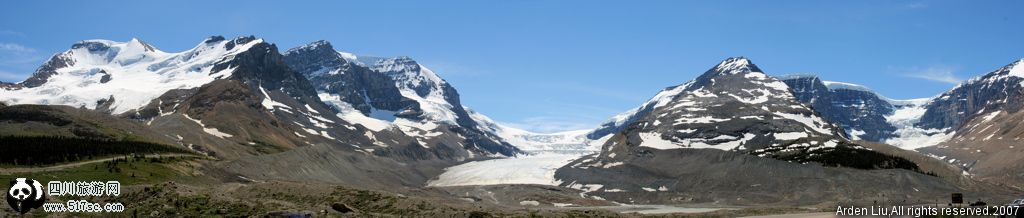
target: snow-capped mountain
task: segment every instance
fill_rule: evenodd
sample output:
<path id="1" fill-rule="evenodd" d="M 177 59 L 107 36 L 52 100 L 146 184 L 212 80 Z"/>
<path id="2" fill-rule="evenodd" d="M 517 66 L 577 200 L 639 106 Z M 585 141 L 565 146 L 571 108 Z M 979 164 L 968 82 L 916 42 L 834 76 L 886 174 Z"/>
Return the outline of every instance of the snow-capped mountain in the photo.
<path id="1" fill-rule="evenodd" d="M 1020 175 L 1020 170 L 1024 165 L 1024 161 L 1019 154 L 1024 148 L 1020 142 L 1024 137 L 1024 97 L 1024 58 L 979 77 L 971 79 L 940 95 L 926 105 L 916 126 L 931 129 L 945 137 L 943 141 L 935 146 L 918 149 L 964 169 L 971 175 L 1017 187 L 1024 179 L 1024 175 Z"/>
<path id="2" fill-rule="evenodd" d="M 926 106 L 927 110 L 923 115 L 917 126 L 930 129 L 940 129 L 951 132 L 960 127 L 967 121 L 973 118 L 990 116 L 1005 112 L 1013 113 L 1024 107 L 1024 68 L 1024 58 L 980 77 L 974 78 L 961 84 L 937 97 Z"/>
<path id="3" fill-rule="evenodd" d="M 788 76 L 784 81 L 792 87 L 793 91 L 802 102 L 812 106 L 827 119 L 841 124 L 852 138 L 888 143 L 904 149 L 920 151 L 957 166 L 972 175 L 994 179 L 1009 184 L 1024 181 L 1024 176 L 1015 175 L 1015 171 L 1024 165 L 1017 164 L 1020 160 L 1014 154 L 1020 139 L 1024 137 L 1024 130 L 1020 126 L 1024 99 L 1024 58 L 983 75 L 964 82 L 937 97 L 907 100 L 894 100 L 883 97 L 862 86 L 845 83 L 821 81 L 815 76 L 802 75 Z"/>
<path id="4" fill-rule="evenodd" d="M 231 158 L 282 151 L 292 148 L 317 144 L 370 144 L 366 138 L 341 136 L 360 136 L 358 129 L 337 118 L 317 97 L 309 81 L 286 66 L 276 46 L 251 36 L 228 40 L 218 35 L 206 39 L 191 49 L 174 53 L 164 52 L 137 39 L 126 42 L 117 42 L 106 40 L 87 40 L 74 44 L 68 51 L 55 55 L 30 78 L 3 92 L 3 101 L 9 104 L 65 105 L 104 112 L 139 121 L 181 145 L 215 157 Z"/>
<path id="5" fill-rule="evenodd" d="M 951 140 L 960 141 L 971 140 L 960 136 L 963 132 L 976 130 L 966 123 L 973 120 L 994 121 L 997 116 L 1011 114 L 1024 107 L 1024 91 L 1021 87 L 1024 80 L 1024 67 L 1018 67 L 1024 60 L 1018 60 L 997 70 L 965 82 L 937 97 L 906 100 L 893 100 L 880 95 L 861 85 L 838 82 L 822 81 L 814 75 L 793 75 L 782 77 L 800 101 L 810 105 L 827 119 L 842 125 L 851 138 L 872 141 L 883 142 L 906 149 L 915 149 L 938 145 Z"/>
<path id="6" fill-rule="evenodd" d="M 820 113 L 824 118 L 842 125 L 850 137 L 855 140 L 859 139 L 877 141 L 891 137 L 896 128 L 885 119 L 885 115 L 892 114 L 896 108 L 883 98 L 862 86 L 844 83 L 825 81 L 820 80 L 817 76 L 809 75 L 788 75 L 779 78 L 790 87 L 799 101 L 811 106 L 816 111 Z"/>
<path id="7" fill-rule="evenodd" d="M 630 124 L 634 122 L 638 119 L 650 113 L 654 108 L 663 106 L 685 90 L 690 84 L 688 83 L 681 85 L 668 87 L 657 93 L 654 97 L 637 107 L 616 115 L 603 123 L 587 135 L 587 139 L 598 139 L 610 137 L 610 136 L 623 130 Z"/>
<path id="8" fill-rule="evenodd" d="M 785 83 L 765 74 L 747 59 L 740 57 L 725 60 L 693 81 L 668 89 L 654 98 L 648 113 L 638 116 L 620 135 L 618 139 L 614 137 L 603 148 L 601 156 L 627 152 L 634 147 L 643 147 L 657 149 L 709 148 L 782 158 L 799 157 L 816 150 L 828 150 L 840 145 L 857 147 L 848 144 L 841 129 L 821 117 L 814 111 L 797 101 Z"/>
<path id="9" fill-rule="evenodd" d="M 210 38 L 188 50 L 176 53 L 166 53 L 138 39 L 133 39 L 127 42 L 117 42 L 106 40 L 87 40 L 76 43 L 67 51 L 53 56 L 30 77 L 12 89 L 0 91 L 2 100 L 10 104 L 46 104 L 65 105 L 100 110 L 108 110 L 116 115 L 141 108 L 157 97 L 172 89 L 188 89 L 198 87 L 220 78 L 226 78 L 232 75 L 232 69 L 213 70 L 213 66 L 247 50 L 263 40 L 242 41 L 228 40 L 221 38 Z"/>
<path id="10" fill-rule="evenodd" d="M 336 51 L 331 44 L 325 41 L 317 41 L 310 44 L 291 49 L 285 53 L 285 59 L 289 65 L 310 79 L 317 90 L 320 98 L 340 112 L 339 117 L 372 130 L 367 135 L 377 135 L 383 132 L 401 132 L 416 139 L 419 144 L 426 147 L 443 147 L 447 149 L 466 149 L 485 155 L 515 156 L 520 150 L 502 140 L 500 136 L 479 127 L 477 123 L 461 105 L 458 93 L 453 87 L 430 70 L 408 57 L 386 58 L 360 57 L 350 53 Z"/>
<path id="11" fill-rule="evenodd" d="M 823 193 L 847 193 L 846 187 L 870 187 L 882 193 L 900 193 L 913 186 L 929 192 L 952 190 L 951 186 L 921 172 L 917 164 L 907 159 L 883 153 L 849 141 L 843 129 L 800 101 L 790 86 L 779 79 L 769 76 L 745 57 L 735 57 L 724 60 L 692 81 L 666 89 L 639 107 L 613 119 L 604 129 L 619 128 L 597 154 L 585 156 L 557 170 L 555 176 L 562 186 L 583 190 L 585 194 L 620 201 L 663 202 L 777 202 L 795 199 L 813 199 Z M 877 174 L 870 169 L 908 169 L 895 171 L 899 176 Z"/>
<path id="12" fill-rule="evenodd" d="M 164 52 L 137 39 L 124 42 L 89 40 L 77 43 L 70 49 L 51 58 L 30 78 L 20 83 L 5 85 L 0 100 L 8 105 L 27 104 L 66 105 L 104 112 L 144 122 L 149 128 L 166 133 L 165 137 L 197 151 L 224 158 L 234 158 L 285 151 L 293 148 L 321 144 L 340 146 L 345 150 L 404 160 L 461 160 L 478 156 L 513 156 L 519 151 L 491 133 L 477 130 L 474 122 L 462 108 L 455 90 L 427 69 L 406 58 L 385 59 L 372 66 L 349 64 L 340 53 L 335 52 L 325 43 L 330 55 L 311 54 L 296 59 L 298 51 L 283 56 L 274 45 L 252 36 L 230 39 L 214 36 L 185 51 L 173 53 Z M 315 44 L 297 50 L 318 51 Z M 316 79 L 313 84 L 306 78 L 307 74 Z M 319 87 L 333 92 L 318 92 Z"/>
<path id="13" fill-rule="evenodd" d="M 842 166 L 865 169 L 898 167 L 915 168 L 904 160 L 885 156 L 850 142 L 841 127 L 820 116 L 817 112 L 799 101 L 787 84 L 764 73 L 746 58 L 736 57 L 724 60 L 694 80 L 662 91 L 651 100 L 628 116 L 619 116 L 618 120 L 634 120 L 605 142 L 599 155 L 582 159 L 574 168 L 596 166 L 633 160 L 639 154 L 653 150 L 711 149 L 771 158 L 798 163 L 817 162 L 830 166 Z M 870 162 L 863 162 L 864 158 L 876 158 Z"/>

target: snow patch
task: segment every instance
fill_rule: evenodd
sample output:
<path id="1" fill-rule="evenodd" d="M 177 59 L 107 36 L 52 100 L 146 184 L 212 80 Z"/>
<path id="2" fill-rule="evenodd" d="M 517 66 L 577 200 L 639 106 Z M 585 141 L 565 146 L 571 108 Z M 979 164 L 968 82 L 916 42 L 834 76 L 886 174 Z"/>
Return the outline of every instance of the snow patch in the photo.
<path id="1" fill-rule="evenodd" d="M 324 102 L 336 108 L 339 112 L 337 116 L 345 120 L 355 124 L 361 125 L 366 128 L 376 132 L 378 132 L 392 127 L 391 123 L 389 122 L 369 117 L 366 116 L 346 102 L 342 101 L 340 95 L 325 93 L 318 93 L 318 97 Z"/>
<path id="2" fill-rule="evenodd" d="M 292 108 L 282 103 L 272 100 L 272 99 L 265 89 L 261 86 L 259 86 L 259 88 L 264 97 L 261 103 L 263 107 L 269 110 L 272 110 L 278 107 L 291 109 Z"/>
<path id="3" fill-rule="evenodd" d="M 862 136 L 866 134 L 866 132 L 862 130 L 856 129 L 851 129 L 849 133 L 850 137 L 851 135 L 852 140 L 860 140 Z"/>
<path id="4" fill-rule="evenodd" d="M 537 201 L 534 201 L 531 200 L 527 201 L 520 201 L 519 204 L 523 206 L 538 206 L 541 204 Z"/>
<path id="5" fill-rule="evenodd" d="M 787 119 L 796 121 L 801 123 L 805 126 L 817 132 L 828 135 L 831 135 L 831 131 L 829 131 L 825 125 L 827 123 L 821 118 L 817 116 L 809 116 L 797 114 L 793 114 L 777 112 L 774 112 L 774 114 L 780 117 Z"/>
<path id="6" fill-rule="evenodd" d="M 674 142 L 668 140 L 662 139 L 661 134 L 652 132 L 643 132 L 638 134 L 642 141 L 640 146 L 644 147 L 648 147 L 661 150 L 674 149 L 680 148 L 682 147 Z"/>
<path id="7" fill-rule="evenodd" d="M 808 137 L 808 134 L 805 132 L 786 132 L 784 133 L 773 133 L 773 137 L 778 140 L 794 140 L 802 138 Z"/>
<path id="8" fill-rule="evenodd" d="M 182 114 L 185 118 L 194 122 L 201 126 L 204 132 L 208 134 L 222 138 L 226 138 L 233 137 L 233 135 L 219 131 L 218 129 L 210 127 L 210 128 L 207 127 L 199 120 L 194 119 L 185 114 Z"/>

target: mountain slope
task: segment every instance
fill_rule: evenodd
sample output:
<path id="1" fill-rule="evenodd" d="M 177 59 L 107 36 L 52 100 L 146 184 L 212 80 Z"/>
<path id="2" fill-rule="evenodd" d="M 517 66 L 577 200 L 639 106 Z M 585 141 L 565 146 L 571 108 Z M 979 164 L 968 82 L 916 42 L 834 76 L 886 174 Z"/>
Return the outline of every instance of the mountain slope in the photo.
<path id="1" fill-rule="evenodd" d="M 782 79 L 793 91 L 798 100 L 810 106 L 828 120 L 841 124 L 852 139 L 862 139 L 872 141 L 880 141 L 892 137 L 896 127 L 886 121 L 884 115 L 892 114 L 895 109 L 893 105 L 873 92 L 856 85 L 833 82 L 823 82 L 817 76 L 802 75 L 783 76 Z"/>
<path id="2" fill-rule="evenodd" d="M 787 156 L 801 156 L 805 153 L 821 149 L 826 149 L 846 144 L 842 130 L 817 115 L 814 111 L 800 103 L 790 92 L 786 84 L 761 72 L 758 67 L 745 58 L 729 58 L 696 79 L 681 86 L 681 93 L 662 104 L 655 104 L 652 112 L 638 118 L 623 133 L 627 140 L 638 142 L 638 146 L 659 149 L 694 148 L 710 148 L 783 158 Z M 606 144 L 605 153 L 619 151 L 615 142 Z"/>
<path id="3" fill-rule="evenodd" d="M 801 101 L 810 105 L 829 120 L 842 124 L 853 138 L 892 144 L 907 149 L 914 149 L 932 146 L 951 141 L 976 141 L 970 137 L 964 137 L 967 132 L 978 132 L 977 126 L 983 123 L 968 124 L 976 119 L 982 122 L 997 121 L 996 116 L 1012 114 L 1024 107 L 1024 67 L 1018 67 L 1024 60 L 1018 60 L 999 69 L 965 82 L 942 94 L 933 98 L 906 100 L 894 100 L 883 97 L 862 86 L 846 83 L 822 81 L 815 76 L 799 75 L 786 77 L 785 82 L 794 88 L 794 92 Z M 1002 136 L 1001 132 L 992 137 Z M 983 135 L 979 138 L 989 138 Z"/>
<path id="4" fill-rule="evenodd" d="M 6 106 L 0 105 L 0 136 L 41 136 L 103 140 L 115 141 L 120 140 L 146 141 L 164 144 L 175 144 L 174 139 L 146 128 L 144 123 L 135 122 L 90 110 L 65 106 L 51 105 L 20 105 Z"/>
<path id="5" fill-rule="evenodd" d="M 230 180 L 237 180 L 233 175 L 270 180 L 308 180 L 333 183 L 356 184 L 374 181 L 388 187 L 424 185 L 428 178 L 440 173 L 441 169 L 467 159 L 486 156 L 513 156 L 520 152 L 492 133 L 479 129 L 460 104 L 454 89 L 427 69 L 408 59 L 383 59 L 376 65 L 348 65 L 344 57 L 334 59 L 303 57 L 301 61 L 323 61 L 306 65 L 320 67 L 322 63 L 350 66 L 339 74 L 325 74 L 311 82 L 303 71 L 293 70 L 294 60 L 280 53 L 275 45 L 251 36 L 232 39 L 215 36 L 186 51 L 168 54 L 136 39 L 126 42 L 91 40 L 78 43 L 66 52 L 56 55 L 26 81 L 4 86 L 0 100 L 6 108 L 30 108 L 29 104 L 64 105 L 114 115 L 117 119 L 170 144 L 175 144 L 222 160 L 206 170 Z M 280 163 L 300 163 L 306 169 L 319 169 L 314 173 L 294 174 L 295 166 Z M 334 94 L 317 92 L 319 88 L 334 90 Z M 392 117 L 391 122 L 378 119 L 381 114 Z M 370 166 L 380 167 L 379 171 L 364 171 Z M 0 127 L 22 128 L 5 124 Z M 342 54 L 329 49 L 332 55 Z"/>
<path id="6" fill-rule="evenodd" d="M 1024 149 L 1020 142 L 1024 135 L 1024 110 L 1021 110 L 1024 105 L 1024 58 L 984 75 L 967 81 L 944 93 L 927 105 L 927 111 L 923 112 L 918 126 L 937 129 L 948 135 L 949 139 L 935 146 L 919 149 L 964 169 L 975 177 L 1017 187 L 1020 182 L 1024 181 L 1024 175 L 1019 170 L 1024 160 L 1020 154 Z"/>
<path id="7" fill-rule="evenodd" d="M 928 98 L 907 100 L 894 100 L 880 95 L 861 85 L 829 81 L 824 81 L 813 75 L 788 75 L 781 78 L 792 90 L 799 101 L 810 106 L 827 120 L 841 125 L 851 139 L 886 143 L 906 149 L 913 149 L 935 145 L 948 138 L 946 134 L 942 134 L 935 130 L 925 129 L 915 126 L 925 109 L 925 105 L 932 99 Z"/>
<path id="8" fill-rule="evenodd" d="M 960 127 L 968 120 L 977 117 L 985 116 L 986 112 L 991 113 L 1000 111 L 1013 112 L 1019 111 L 1024 105 L 1024 58 L 980 77 L 965 82 L 939 96 L 927 105 L 928 110 L 923 115 L 920 122 L 916 125 L 923 128 L 953 130 Z"/>
<path id="9" fill-rule="evenodd" d="M 334 107 L 342 118 L 370 129 L 367 135 L 390 134 L 404 134 L 416 139 L 416 143 L 426 148 L 463 149 L 472 152 L 460 155 L 459 159 L 496 155 L 507 156 L 514 156 L 520 151 L 496 135 L 480 128 L 461 104 L 458 93 L 453 87 L 430 70 L 411 59 L 406 57 L 390 58 L 360 58 L 354 55 L 336 51 L 331 44 L 325 41 L 318 41 L 307 45 L 291 49 L 284 54 L 289 65 L 311 80 L 319 93 L 320 99 Z M 373 63 L 365 63 L 360 60 L 373 60 Z"/>
<path id="10" fill-rule="evenodd" d="M 1020 67 L 1024 60 L 1017 60 L 998 69 L 967 81 L 933 98 L 904 101 L 887 99 L 861 86 L 834 82 L 823 82 L 812 76 L 792 76 L 784 80 L 794 88 L 794 92 L 804 102 L 809 104 L 826 117 L 843 125 L 851 135 L 867 140 L 888 143 L 905 149 L 918 150 L 951 164 L 978 178 L 989 179 L 1011 186 L 1024 179 L 1024 175 L 1018 173 L 1020 158 L 1015 157 L 1020 151 L 1016 144 L 1024 135 L 1020 127 L 1021 108 L 1024 104 L 1024 67 Z"/>
<path id="11" fill-rule="evenodd" d="M 625 202 L 640 201 L 644 203 L 694 203 L 707 202 L 796 204 L 802 205 L 834 201 L 868 200 L 873 193 L 848 194 L 844 187 L 869 187 L 878 193 L 903 193 L 912 187 L 923 191 L 906 196 L 910 199 L 964 189 L 957 182 L 960 178 L 942 178 L 926 175 L 916 163 L 904 158 L 873 150 L 847 140 L 842 129 L 799 101 L 789 86 L 778 79 L 768 76 L 748 60 L 742 57 L 726 59 L 694 80 L 668 89 L 633 113 L 632 121 L 605 143 L 600 153 L 582 158 L 558 170 L 556 174 L 562 185 L 583 190 L 590 194 Z"/>
<path id="12" fill-rule="evenodd" d="M 91 109 L 145 122 L 151 128 L 185 146 L 210 155 L 230 159 L 259 154 L 279 152 L 298 147 L 319 144 L 333 144 L 346 145 L 353 151 L 370 152 L 375 147 L 387 147 L 364 133 L 363 127 L 354 126 L 336 116 L 332 109 L 321 101 L 313 86 L 303 75 L 291 70 L 275 46 L 253 36 L 230 39 L 214 35 L 191 49 L 176 53 L 166 53 L 137 39 L 125 43 L 106 40 L 89 40 L 77 43 L 68 51 L 54 56 L 31 77 L 12 88 L 3 90 L 3 102 L 10 104 L 56 104 Z M 441 153 L 412 153 L 389 154 L 397 158 L 415 159 L 447 157 L 452 155 Z M 408 144 L 415 140 L 408 137 L 394 137 L 388 142 L 394 144 Z"/>
<path id="13" fill-rule="evenodd" d="M 194 88 L 221 78 L 229 77 L 233 72 L 229 69 L 213 69 L 214 65 L 250 48 L 261 41 L 247 41 L 241 44 L 231 40 L 218 40 L 211 38 L 191 49 L 177 53 L 168 53 L 158 50 L 138 39 L 133 39 L 128 42 L 117 42 L 106 40 L 87 40 L 76 43 L 67 51 L 53 56 L 30 77 L 13 90 L 2 90 L 3 101 L 13 104 L 53 104 L 87 108 L 121 114 L 137 109 L 147 104 L 153 99 L 172 89 L 185 89 Z"/>

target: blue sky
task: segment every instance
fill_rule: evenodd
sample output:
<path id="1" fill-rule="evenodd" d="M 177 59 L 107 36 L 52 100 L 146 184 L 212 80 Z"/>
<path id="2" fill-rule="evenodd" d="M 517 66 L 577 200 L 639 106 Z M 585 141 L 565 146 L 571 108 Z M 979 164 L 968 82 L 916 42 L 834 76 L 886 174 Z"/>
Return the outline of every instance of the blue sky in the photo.
<path id="1" fill-rule="evenodd" d="M 1024 56 L 1024 21 L 1019 14 L 1022 1 L 527 1 L 275 1 L 169 1 L 165 2 L 113 1 L 3 2 L 0 17 L 0 81 L 21 81 L 52 54 L 66 50 L 75 41 L 98 38 L 125 41 L 135 36 L 167 52 L 185 51 L 209 35 L 255 35 L 277 44 L 282 50 L 320 39 L 329 40 L 340 50 L 371 56 L 410 56 L 437 72 L 459 90 L 464 104 L 502 122 L 540 132 L 589 128 L 618 113 L 639 105 L 663 88 L 689 81 L 728 56 L 747 56 L 769 74 L 813 73 L 830 80 L 863 84 L 891 98 L 916 98 L 933 96 L 950 88 L 958 81 L 988 72 Z"/>

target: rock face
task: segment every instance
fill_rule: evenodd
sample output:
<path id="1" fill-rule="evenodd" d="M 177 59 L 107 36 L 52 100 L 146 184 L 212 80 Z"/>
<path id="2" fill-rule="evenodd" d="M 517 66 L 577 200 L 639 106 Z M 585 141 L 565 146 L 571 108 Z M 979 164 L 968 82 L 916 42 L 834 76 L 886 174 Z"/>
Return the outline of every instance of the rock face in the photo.
<path id="1" fill-rule="evenodd" d="M 979 77 L 972 79 L 961 84 L 930 102 L 917 125 L 926 128 L 935 129 L 949 135 L 948 139 L 935 146 L 918 149 L 964 169 L 973 176 L 1015 187 L 1024 181 L 1024 173 L 1020 171 L 1024 158 L 1020 155 L 1024 150 L 1024 146 L 1020 143 L 1024 136 L 1024 113 L 1021 109 L 1024 105 L 1024 58 Z"/>
<path id="2" fill-rule="evenodd" d="M 981 116 L 986 112 L 1004 111 L 1010 113 L 1020 110 L 1024 105 L 1024 58 L 980 77 L 972 79 L 937 97 L 927 105 L 927 110 L 916 125 L 923 128 L 953 130 L 959 128 L 970 119 Z"/>
<path id="3" fill-rule="evenodd" d="M 0 81 L 0 89 L 9 90 L 18 89 L 23 88 L 23 86 L 19 84 L 11 83 L 4 82 Z"/>
<path id="4" fill-rule="evenodd" d="M 458 93 L 452 86 L 428 69 L 408 57 L 388 58 L 364 58 L 336 51 L 331 44 L 325 41 L 318 41 L 310 44 L 289 50 L 285 55 L 288 64 L 311 80 L 319 93 L 322 100 L 331 104 L 339 113 L 342 118 L 369 128 L 371 133 L 395 131 L 411 136 L 424 148 L 445 147 L 449 149 L 465 149 L 471 152 L 454 158 L 471 158 L 478 155 L 487 156 L 495 155 L 514 156 L 520 151 L 497 135 L 480 127 L 461 104 Z"/>
<path id="5" fill-rule="evenodd" d="M 827 119 L 842 124 L 852 138 L 888 143 L 902 148 L 921 151 L 954 165 L 971 175 L 1011 185 L 1024 181 L 1024 176 L 1018 172 L 1020 158 L 1016 158 L 1017 144 L 1024 134 L 1020 128 L 1022 108 L 1024 103 L 1024 67 L 1020 67 L 1024 60 L 1019 60 L 991 72 L 965 82 L 934 98 L 905 101 L 891 100 L 880 96 L 861 86 L 834 82 L 822 82 L 813 76 L 790 76 L 783 80 L 792 87 L 795 95 L 803 102 L 810 105 Z"/>
<path id="6" fill-rule="evenodd" d="M 835 82 L 824 82 L 816 76 L 810 75 L 789 75 L 781 78 L 791 88 L 796 98 L 801 102 L 810 106 L 827 120 L 841 125 L 851 139 L 880 142 L 895 136 L 896 127 L 885 118 L 893 113 L 901 105 L 894 105 L 887 99 L 867 89 L 857 85 Z"/>
<path id="7" fill-rule="evenodd" d="M 740 57 L 726 59 L 694 80 L 665 90 L 623 119 L 633 121 L 607 141 L 598 154 L 586 156 L 558 170 L 556 176 L 564 186 L 580 189 L 592 194 L 621 201 L 640 200 L 655 203 L 714 202 L 721 201 L 739 203 L 802 203 L 869 198 L 869 194 L 846 195 L 842 188 L 851 186 L 878 187 L 879 193 L 903 193 L 902 188 L 917 187 L 932 194 L 961 189 L 942 179 L 921 172 L 917 164 L 904 158 L 875 151 L 848 141 L 841 127 L 830 122 L 802 103 L 786 83 L 765 74 L 748 59 Z"/>
<path id="8" fill-rule="evenodd" d="M 975 131 L 965 124 L 973 120 L 982 119 L 986 122 L 997 120 L 991 119 L 1001 114 L 1012 114 L 1024 107 L 1024 88 L 1020 88 L 1024 80 L 1024 67 L 1018 67 L 1024 60 L 1019 60 L 992 72 L 970 80 L 934 98 L 906 100 L 894 100 L 883 97 L 862 86 L 838 82 L 822 81 L 815 76 L 807 75 L 784 76 L 784 81 L 792 88 L 794 93 L 800 101 L 811 106 L 828 120 L 841 124 L 851 138 L 892 144 L 907 149 L 914 149 L 933 146 L 950 141 L 964 141 L 965 131 Z"/>
<path id="9" fill-rule="evenodd" d="M 935 145 L 949 139 L 951 133 L 938 129 L 920 127 L 919 122 L 932 98 L 927 98 L 904 100 L 893 100 L 880 95 L 861 85 L 821 80 L 815 75 L 787 75 L 782 77 L 784 82 L 791 87 L 798 100 L 810 106 L 828 120 L 841 125 L 851 139 L 878 142 L 882 142 L 910 150 Z"/>
<path id="10" fill-rule="evenodd" d="M 35 71 L 32 76 L 20 83 L 21 86 L 26 87 L 37 87 L 43 84 L 52 76 L 56 74 L 58 69 L 69 67 L 75 64 L 74 56 L 69 52 L 65 52 L 56 55 L 52 57 Z M 71 50 L 83 50 L 91 52 L 101 52 L 110 48 L 102 42 L 98 41 L 83 41 L 73 45 Z"/>

